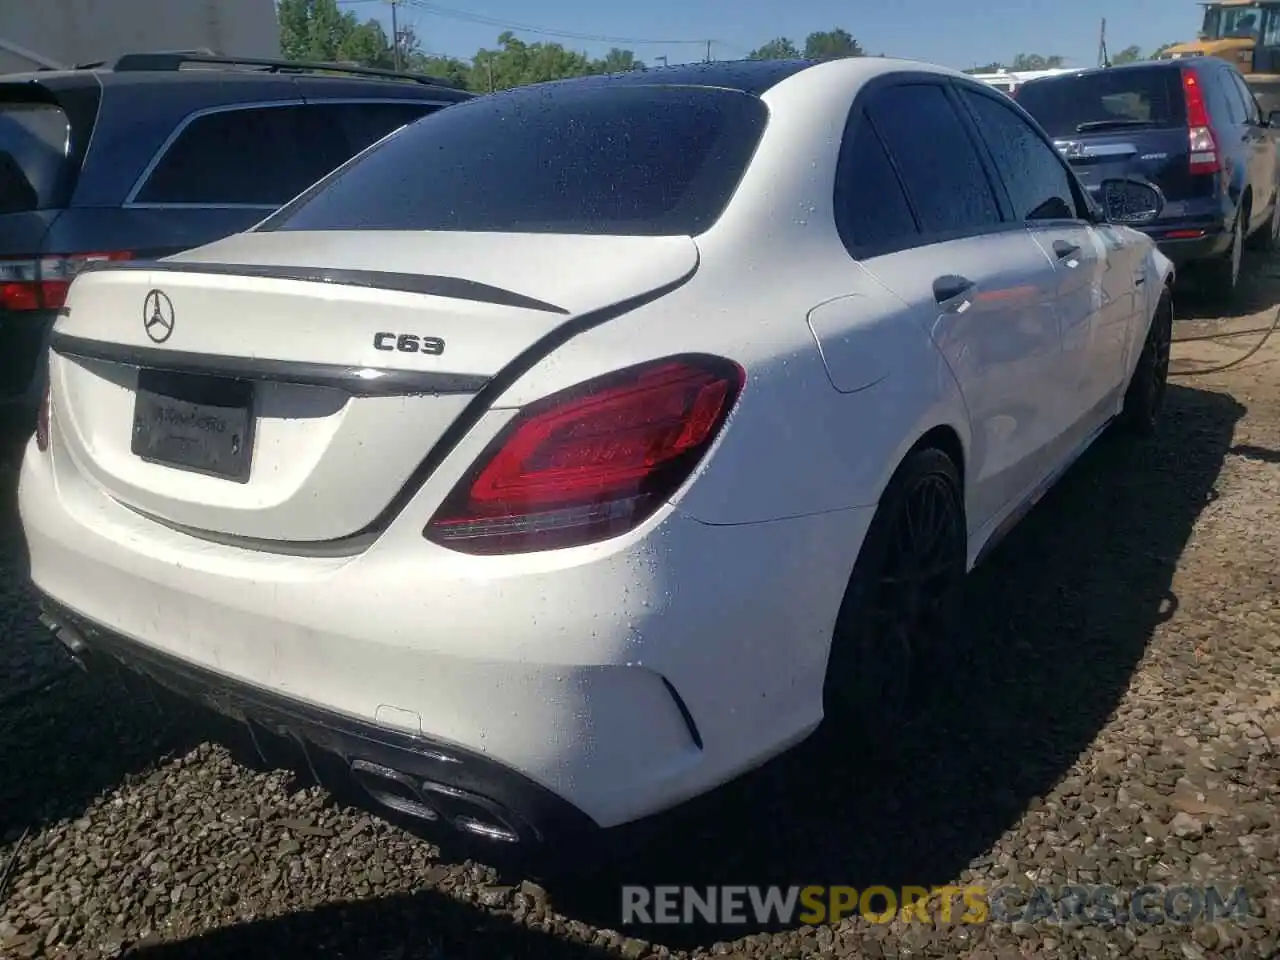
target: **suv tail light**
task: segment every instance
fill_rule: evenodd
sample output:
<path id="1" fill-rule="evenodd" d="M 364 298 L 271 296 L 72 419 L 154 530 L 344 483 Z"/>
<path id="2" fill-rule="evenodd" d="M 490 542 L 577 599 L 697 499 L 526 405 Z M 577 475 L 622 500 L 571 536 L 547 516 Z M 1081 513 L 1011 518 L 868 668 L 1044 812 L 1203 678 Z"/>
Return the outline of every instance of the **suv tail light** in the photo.
<path id="1" fill-rule="evenodd" d="M 423 534 L 433 542 L 469 554 L 518 553 L 580 545 L 616 536 L 644 522 L 690 475 L 719 434 L 745 382 L 744 370 L 730 361 L 706 356 L 682 356 L 636 366 L 573 387 L 528 407 L 493 442 L 428 523 Z"/>
<path id="2" fill-rule="evenodd" d="M 1187 119 L 1189 130 L 1190 174 L 1215 174 L 1221 169 L 1218 148 L 1200 83 L 1194 71 L 1184 67 L 1181 72 Z"/>
<path id="3" fill-rule="evenodd" d="M 63 306 L 71 282 L 86 264 L 97 261 L 131 259 L 131 252 L 96 252 L 92 253 L 52 255 L 18 258 L 0 258 L 0 310 L 16 312 L 57 309 Z"/>

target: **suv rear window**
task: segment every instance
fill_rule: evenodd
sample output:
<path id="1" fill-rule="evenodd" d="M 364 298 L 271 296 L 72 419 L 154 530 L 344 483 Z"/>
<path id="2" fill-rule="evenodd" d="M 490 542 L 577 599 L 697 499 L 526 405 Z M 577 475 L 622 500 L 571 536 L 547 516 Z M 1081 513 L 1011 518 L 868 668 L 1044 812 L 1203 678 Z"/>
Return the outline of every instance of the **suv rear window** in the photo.
<path id="1" fill-rule="evenodd" d="M 1067 75 L 1031 81 L 1019 88 L 1016 94 L 1017 102 L 1032 115 L 1051 136 L 1057 138 L 1131 127 L 1174 127 L 1186 124 L 1180 69 L 1160 66 L 1149 68 L 1126 68 L 1079 75 Z"/>
<path id="2" fill-rule="evenodd" d="M 58 107 L 44 104 L 0 102 L 0 214 L 25 212 L 58 206 L 68 164 L 67 155 L 70 127 L 66 114 Z"/>
<path id="3" fill-rule="evenodd" d="M 260 230 L 424 230 L 476 232 L 547 232 L 628 235 L 690 235 L 702 232 L 719 217 L 737 187 L 767 123 L 766 105 L 754 96 L 718 88 L 652 85 L 570 84 L 557 90 L 531 88 L 477 99 L 448 108 L 398 133 L 267 220 Z"/>
<path id="4" fill-rule="evenodd" d="M 397 128 L 436 108 L 432 105 L 406 101 L 392 103 L 373 101 L 222 109 L 194 119 L 168 148 L 134 199 L 140 203 L 277 207 L 293 198 L 361 150 Z"/>

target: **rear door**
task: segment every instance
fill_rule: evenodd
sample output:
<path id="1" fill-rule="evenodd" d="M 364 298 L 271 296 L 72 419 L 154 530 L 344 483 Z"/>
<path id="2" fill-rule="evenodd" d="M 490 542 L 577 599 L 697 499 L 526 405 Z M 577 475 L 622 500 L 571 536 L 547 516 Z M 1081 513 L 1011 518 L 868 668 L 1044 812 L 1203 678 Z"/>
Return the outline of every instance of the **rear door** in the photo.
<path id="1" fill-rule="evenodd" d="M 1241 137 L 1249 153 L 1249 181 L 1254 196 L 1252 226 L 1267 222 L 1273 205 L 1276 200 L 1277 176 L 1277 150 L 1273 131 L 1266 127 L 1255 97 L 1241 76 L 1234 70 L 1228 68 L 1222 71 L 1223 84 L 1235 91 L 1243 110 Z"/>
<path id="2" fill-rule="evenodd" d="M 1162 190 L 1168 201 L 1165 217 L 1182 217 L 1181 205 L 1192 198 L 1211 196 L 1212 186 L 1207 179 L 1190 177 L 1187 122 L 1179 69 L 1162 64 L 1062 75 L 1030 82 L 1018 89 L 1017 102 L 1044 128 L 1087 189 L 1096 190 L 1102 180 L 1115 177 L 1135 176 L 1150 180 Z"/>
<path id="3" fill-rule="evenodd" d="M 1045 474 L 1048 454 L 1059 432 L 1063 385 L 1061 344 L 1053 305 L 1057 281 L 1051 263 L 1021 226 L 1004 218 L 990 176 L 944 82 L 898 83 L 868 94 L 851 121 L 842 158 L 836 205 L 852 255 L 905 303 L 934 340 L 956 376 L 972 421 L 973 448 L 969 510 L 972 529 L 976 529 Z M 909 235 L 891 225 L 903 222 L 903 204 L 914 231 Z"/>
<path id="4" fill-rule="evenodd" d="M 1086 219 L 1085 202 L 1064 162 L 1048 141 L 1011 105 L 972 85 L 957 83 L 958 93 L 967 107 L 999 173 L 1014 214 L 1053 263 L 1058 280 L 1056 307 L 1062 336 L 1063 374 L 1069 378 L 1064 396 L 1064 446 L 1073 446 L 1110 414 L 1123 373 L 1125 336 L 1134 310 L 1133 286 L 1123 270 L 1113 270 L 1104 244 L 1095 227 Z"/>

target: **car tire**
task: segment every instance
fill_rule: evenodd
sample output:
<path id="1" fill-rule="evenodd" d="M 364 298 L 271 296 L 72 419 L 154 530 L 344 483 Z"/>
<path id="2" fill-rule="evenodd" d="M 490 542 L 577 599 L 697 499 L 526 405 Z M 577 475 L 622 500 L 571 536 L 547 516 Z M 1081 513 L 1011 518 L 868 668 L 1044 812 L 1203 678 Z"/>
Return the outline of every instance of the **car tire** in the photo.
<path id="1" fill-rule="evenodd" d="M 1266 227 L 1256 232 L 1252 237 L 1248 238 L 1247 246 L 1251 249 L 1266 253 L 1274 253 L 1280 250 L 1280 193 L 1278 193 L 1272 206 L 1272 212 Z"/>
<path id="2" fill-rule="evenodd" d="M 1226 252 L 1203 264 L 1203 284 L 1211 296 L 1226 301 L 1233 298 L 1238 289 L 1245 238 L 1244 231 L 1249 215 L 1248 209 L 1243 206 L 1239 210 L 1233 226 L 1231 245 Z"/>
<path id="3" fill-rule="evenodd" d="M 1136 436 L 1148 436 L 1155 432 L 1167 389 L 1168 372 L 1172 339 L 1173 306 L 1170 294 L 1166 291 L 1161 297 L 1127 388 L 1118 423 L 1126 433 Z"/>
<path id="4" fill-rule="evenodd" d="M 959 614 L 967 561 L 967 536 L 962 482 L 954 460 L 940 449 L 927 447 L 914 450 L 897 469 L 880 501 L 863 542 L 837 616 L 824 686 L 824 726 L 843 740 L 851 734 L 873 753 L 890 749 L 921 698 L 936 681 L 950 676 L 949 660 L 955 648 L 951 640 Z"/>

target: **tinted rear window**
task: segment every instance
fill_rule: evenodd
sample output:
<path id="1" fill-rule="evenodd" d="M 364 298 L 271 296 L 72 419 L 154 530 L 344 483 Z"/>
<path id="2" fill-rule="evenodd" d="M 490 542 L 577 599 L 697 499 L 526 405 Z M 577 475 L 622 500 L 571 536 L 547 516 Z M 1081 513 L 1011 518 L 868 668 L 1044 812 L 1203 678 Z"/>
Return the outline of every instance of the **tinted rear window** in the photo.
<path id="1" fill-rule="evenodd" d="M 139 203 L 278 206 L 292 199 L 361 150 L 402 125 L 413 122 L 434 107 L 413 103 L 320 103 L 220 110 L 198 117 L 188 124 L 162 157 L 135 198 Z"/>
<path id="2" fill-rule="evenodd" d="M 1104 132 L 1132 127 L 1166 127 L 1183 125 L 1185 121 L 1180 72 L 1176 69 L 1158 67 L 1149 69 L 1130 69 L 1110 70 L 1078 76 L 1062 76 L 1030 82 L 1018 89 L 1015 99 L 1054 137 L 1065 137 L 1093 131 Z"/>
<path id="3" fill-rule="evenodd" d="M 430 230 L 476 232 L 548 232 L 629 235 L 692 235 L 706 230 L 724 210 L 747 166 L 767 122 L 767 110 L 759 98 L 738 92 L 700 87 L 569 84 L 484 97 L 443 110 L 398 133 L 285 208 L 263 225 L 264 230 Z"/>
<path id="4" fill-rule="evenodd" d="M 0 214 L 32 211 L 58 206 L 68 164 L 67 153 L 70 128 L 66 114 L 58 107 L 41 104 L 13 103 L 0 103 Z"/>

